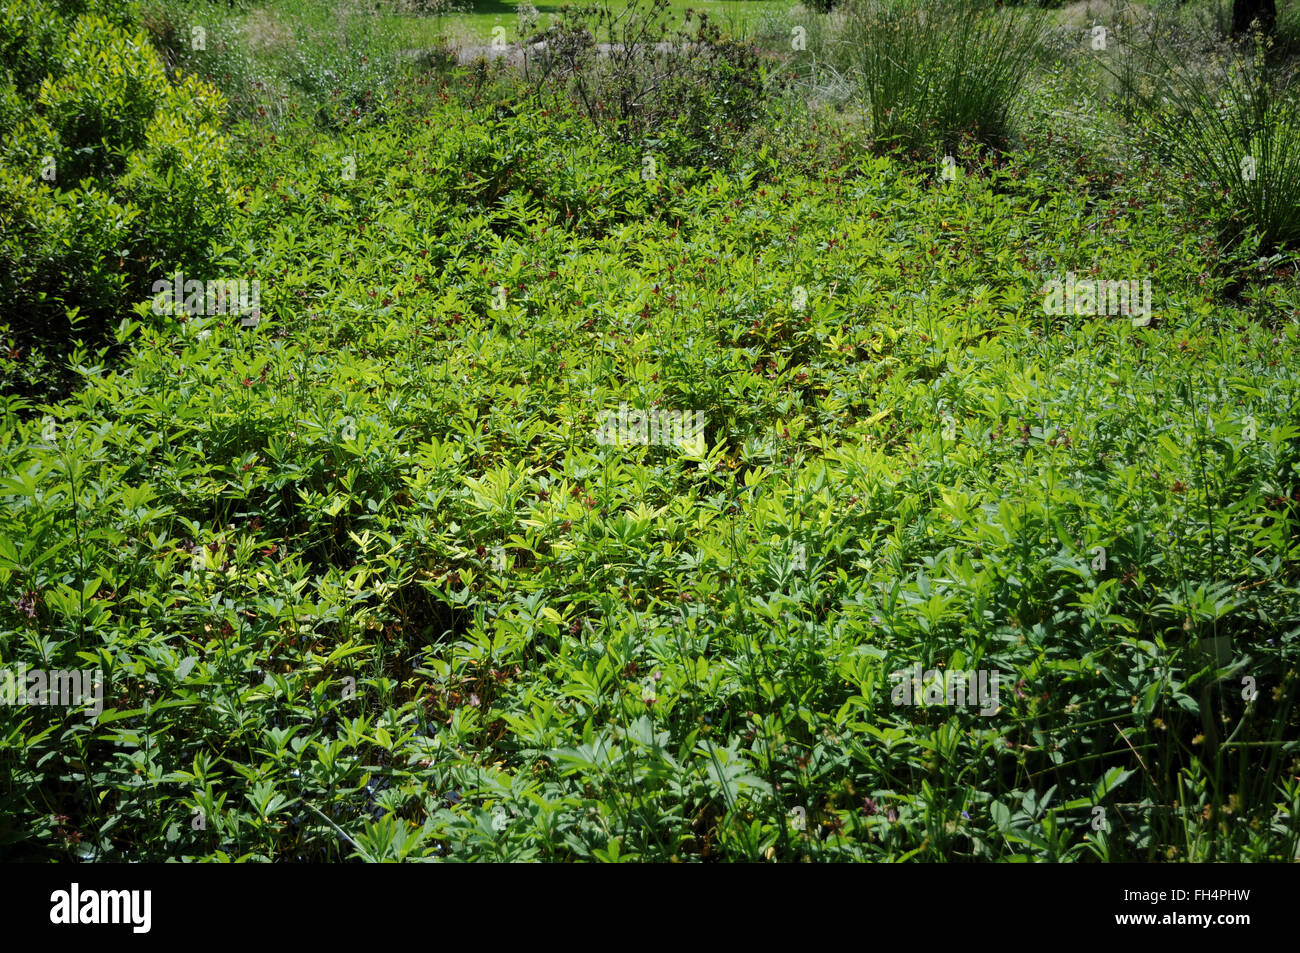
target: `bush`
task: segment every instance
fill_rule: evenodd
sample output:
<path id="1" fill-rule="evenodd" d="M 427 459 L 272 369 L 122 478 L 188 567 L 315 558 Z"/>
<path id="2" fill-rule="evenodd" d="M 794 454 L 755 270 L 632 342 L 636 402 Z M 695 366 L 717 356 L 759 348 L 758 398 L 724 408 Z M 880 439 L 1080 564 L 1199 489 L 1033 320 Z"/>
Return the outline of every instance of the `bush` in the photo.
<path id="1" fill-rule="evenodd" d="M 386 91 L 394 75 L 391 63 L 366 56 L 338 57 L 330 49 L 300 48 L 296 53 L 291 82 L 311 103 L 319 104 L 315 114 L 318 127 L 334 131 L 353 126 L 361 126 L 384 119 Z"/>
<path id="2" fill-rule="evenodd" d="M 131 154 L 120 186 L 133 205 L 151 213 L 142 219 L 136 238 L 151 264 L 196 267 L 205 254 L 208 240 L 225 226 L 235 206 L 234 188 L 222 151 L 213 146 L 222 142 L 221 121 L 223 100 L 215 90 L 190 76 L 182 76 L 177 83 L 168 85 L 148 126 L 143 147 Z"/>
<path id="3" fill-rule="evenodd" d="M 128 34 L 114 28 L 102 17 L 90 15 L 79 18 L 64 47 L 58 75 L 45 78 L 40 87 L 38 100 L 43 116 L 57 134 L 61 147 L 57 159 L 60 178 L 68 181 L 121 175 L 128 154 L 143 145 L 146 127 L 168 85 L 165 71 L 143 34 Z"/>
<path id="4" fill-rule="evenodd" d="M 644 182 L 637 148 L 607 149 L 587 123 L 505 99 L 463 104 L 471 89 L 422 79 L 393 97 L 390 119 L 364 136 L 323 135 L 304 119 L 249 152 L 250 199 L 223 246 L 256 249 L 276 318 L 252 330 L 198 319 L 143 340 L 120 374 L 93 378 L 45 421 L 0 419 L 0 666 L 103 672 L 103 711 L 0 705 L 0 849 L 27 860 L 588 859 L 803 861 L 1295 860 L 1300 788 L 1296 781 L 1297 492 L 1300 326 L 1264 327 L 1199 283 L 1206 256 L 1152 188 L 1090 191 L 1071 162 L 1017 154 L 943 187 L 866 156 L 829 176 L 780 167 L 773 188 L 722 172 Z M 1152 275 L 1160 324 L 1142 329 L 1113 314 L 1044 321 L 1041 280 L 1099 264 L 1113 277 Z M 622 405 L 704 413 L 708 453 L 595 440 L 598 414 Z M 896 704 L 890 674 L 912 668 L 1002 672 L 998 710 Z M 358 175 L 341 180 L 339 159 L 352 154 Z M 1098 805 L 1113 819 L 1108 833 L 1092 827 Z M 1202 639 L 1231 655 L 1211 665 Z"/>
<path id="5" fill-rule="evenodd" d="M 0 59 L 18 90 L 24 92 L 39 84 L 56 58 L 64 24 L 62 18 L 34 0 L 13 0 L 0 7 Z"/>
<path id="6" fill-rule="evenodd" d="M 1300 126 L 1295 118 L 1300 89 L 1294 83 L 1294 65 L 1280 40 L 1261 36 L 1237 41 L 1227 37 L 1229 8 L 1222 5 L 1205 9 L 1156 8 L 1116 33 L 1110 55 L 1098 61 L 1114 81 L 1114 106 L 1130 128 L 1133 144 L 1151 159 L 1177 173 L 1170 178 L 1199 219 L 1213 221 L 1226 256 L 1219 263 L 1230 270 L 1261 253 L 1274 251 L 1300 238 L 1300 189 L 1296 188 L 1300 164 Z"/>
<path id="7" fill-rule="evenodd" d="M 36 86 L 53 70 L 59 70 L 58 58 L 63 38 L 68 32 L 70 21 L 84 14 L 98 14 L 116 27 L 125 28 L 135 21 L 137 7 L 134 0 L 12 0 L 6 0 L 6 4 L 0 8 L 0 63 L 9 70 L 19 90 L 24 93 Z"/>
<path id="8" fill-rule="evenodd" d="M 219 129 L 224 102 L 216 91 L 190 76 L 171 81 L 144 34 L 119 27 L 118 18 L 100 15 L 92 3 L 38 4 L 25 2 L 22 11 L 5 19 L 4 73 L 0 80 L 0 117 L 12 131 L 0 152 L 0 309 L 11 321 L 0 331 L 11 354 L 24 355 L 0 368 L 0 387 L 30 395 L 54 395 L 70 383 L 69 375 L 51 372 L 74 350 L 74 333 L 90 344 L 101 343 L 124 309 L 147 294 L 150 281 L 174 265 L 193 268 L 203 259 L 208 241 L 229 218 L 235 198 L 224 163 L 225 141 Z M 51 49 L 59 53 L 46 61 L 47 73 L 37 84 L 29 71 L 34 56 L 48 57 Z M 67 26 L 66 35 L 25 28 L 36 22 Z M 60 12 L 87 10 L 69 24 Z M 23 82 L 33 91 L 23 96 Z"/>
<path id="9" fill-rule="evenodd" d="M 407 13 L 425 16 L 441 17 L 450 13 L 461 12 L 472 10 L 473 5 L 465 0 L 390 0 L 393 8 L 402 13 Z"/>

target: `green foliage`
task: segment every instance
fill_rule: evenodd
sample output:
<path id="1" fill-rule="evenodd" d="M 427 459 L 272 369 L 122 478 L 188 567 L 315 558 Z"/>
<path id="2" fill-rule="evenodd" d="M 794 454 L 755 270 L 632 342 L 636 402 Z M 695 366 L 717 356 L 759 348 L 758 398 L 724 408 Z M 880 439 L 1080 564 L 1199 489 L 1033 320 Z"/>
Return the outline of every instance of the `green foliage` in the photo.
<path id="1" fill-rule="evenodd" d="M 227 121 L 256 117 L 258 107 L 264 100 L 265 80 L 240 31 L 239 9 L 230 3 L 217 0 L 148 0 L 143 4 L 140 23 L 172 77 L 181 72 L 192 74 L 220 91 L 228 103 Z"/>
<path id="2" fill-rule="evenodd" d="M 130 357 L 35 417 L 10 400 L 0 432 L 0 664 L 104 673 L 105 708 L 0 707 L 0 839 L 8 856 L 32 859 L 467 860 L 1295 860 L 1296 683 L 1299 340 L 1296 323 L 1218 305 L 1198 235 L 1168 216 L 1160 183 L 1087 170 L 1051 149 L 980 160 L 952 183 L 865 155 L 811 173 L 741 157 L 718 169 L 664 162 L 646 179 L 640 152 L 574 109 L 540 110 L 466 75 L 418 78 L 391 91 L 386 119 L 357 136 L 300 119 L 286 130 L 245 129 L 234 162 L 251 185 L 215 263 L 263 277 L 263 321 L 249 328 L 225 316 L 143 317 L 118 329 Z M 1158 322 L 1140 329 L 1124 317 L 1044 316 L 1042 281 L 1100 263 L 1116 275 L 1152 277 Z M 997 710 L 893 704 L 891 673 L 912 667 L 1002 672 Z M 594 439 L 601 412 L 619 406 L 701 411 L 705 446 L 609 445 Z M 1265 281 L 1271 309 L 1300 307 L 1292 286 Z"/>
<path id="3" fill-rule="evenodd" d="M 195 269 L 206 258 L 208 237 L 220 234 L 233 213 L 235 204 L 234 184 L 222 149 L 226 140 L 221 127 L 223 100 L 218 92 L 191 76 L 182 76 L 165 87 L 149 123 L 142 147 L 131 154 L 119 185 L 134 207 L 149 210 L 135 236 L 154 261 Z"/>
<path id="4" fill-rule="evenodd" d="M 127 155 L 143 145 L 146 123 L 152 116 L 167 85 L 164 69 L 141 33 L 132 35 L 116 29 L 103 17 L 88 15 L 79 18 L 64 45 L 57 76 L 48 76 L 40 86 L 36 106 L 57 135 L 61 147 L 55 158 L 65 177 L 74 183 L 86 178 L 114 178 L 122 173 Z"/>
<path id="5" fill-rule="evenodd" d="M 36 0 L 12 0 L 0 9 L 0 60 L 18 90 L 24 93 L 37 86 L 47 73 L 50 63 L 55 60 L 61 38 L 66 27 L 61 17 L 55 15 L 49 6 Z"/>
<path id="6" fill-rule="evenodd" d="M 53 70 L 58 72 L 63 40 L 74 21 L 83 14 L 102 17 L 117 28 L 128 28 L 135 20 L 137 8 L 134 0 L 8 0 L 0 12 L 0 61 L 9 72 L 22 93 L 29 93 Z"/>

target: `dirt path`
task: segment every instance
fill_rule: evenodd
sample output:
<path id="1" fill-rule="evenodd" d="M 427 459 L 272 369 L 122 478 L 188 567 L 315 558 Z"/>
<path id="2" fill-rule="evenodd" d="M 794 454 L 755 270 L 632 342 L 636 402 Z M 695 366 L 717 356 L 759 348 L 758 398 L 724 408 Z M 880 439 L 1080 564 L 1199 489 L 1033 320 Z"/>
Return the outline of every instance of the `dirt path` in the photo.
<path id="1" fill-rule="evenodd" d="M 455 49 L 456 62 L 461 65 L 472 63 L 481 56 L 489 60 L 504 59 L 513 66 L 523 64 L 525 52 L 530 59 L 545 56 L 548 44 L 545 40 L 530 44 L 510 44 L 503 47 L 488 45 L 466 45 Z M 600 55 L 607 56 L 621 47 L 616 44 L 600 43 L 594 46 Z M 669 43 L 655 43 L 655 49 L 660 52 L 681 50 L 680 45 Z M 417 56 L 430 52 L 425 50 L 408 50 L 406 55 Z"/>

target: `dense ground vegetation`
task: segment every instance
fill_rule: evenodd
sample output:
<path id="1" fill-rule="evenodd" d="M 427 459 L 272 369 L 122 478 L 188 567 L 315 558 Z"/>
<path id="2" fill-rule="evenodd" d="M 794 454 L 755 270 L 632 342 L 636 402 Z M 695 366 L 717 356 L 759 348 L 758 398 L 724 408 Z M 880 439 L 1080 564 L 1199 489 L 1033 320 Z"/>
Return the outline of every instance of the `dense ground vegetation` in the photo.
<path id="1" fill-rule="evenodd" d="M 3 0 L 2 320 L 11 323 L 0 431 L 0 663 L 104 673 L 103 709 L 0 705 L 0 852 L 21 859 L 1298 860 L 1297 649 L 1300 626 L 1300 294 L 1295 277 L 1298 127 L 1284 32 L 1258 55 L 1215 39 L 1215 9 L 1108 8 L 1109 44 L 1098 50 L 1092 17 L 1025 7 L 945 20 L 942 5 L 862 4 L 732 32 L 641 5 L 633 29 L 697 43 L 676 59 L 636 47 L 613 70 L 590 47 L 610 18 L 571 12 L 548 25 L 553 55 L 520 68 L 406 55 L 391 5 L 337 5 L 335 22 L 297 5 L 142 3 L 112 24 L 95 2 Z M 259 320 L 153 307 L 152 281 L 181 268 L 187 277 L 260 281 Z M 1000 672 L 1000 691 L 988 706 L 898 703 L 894 673 L 921 670 Z M 28 301 L 97 315 L 56 400 L 32 385 L 65 354 L 59 333 L 21 335 Z M 699 411 L 701 445 L 600 441 L 603 412 Z M 1149 282 L 1149 316 L 1045 305 L 1050 282 Z M 1176 44 L 1203 42 L 1227 59 L 1198 92 L 1238 91 L 1222 103 L 1162 94 L 1180 80 Z M 898 76 L 884 69 L 874 27 L 930 13 Z M 990 35 L 1018 46 L 992 64 L 978 54 Z M 78 175 L 41 180 L 44 155 Z M 75 65 L 110 50 L 124 69 Z"/>

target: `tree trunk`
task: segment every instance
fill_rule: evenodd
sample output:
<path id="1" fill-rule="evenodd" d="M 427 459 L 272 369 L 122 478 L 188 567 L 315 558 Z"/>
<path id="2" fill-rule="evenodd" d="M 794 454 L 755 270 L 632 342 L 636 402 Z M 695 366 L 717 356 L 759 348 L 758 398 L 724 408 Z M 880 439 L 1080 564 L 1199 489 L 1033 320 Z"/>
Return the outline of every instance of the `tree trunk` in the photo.
<path id="1" fill-rule="evenodd" d="M 1251 23 L 1258 18 L 1263 34 L 1272 35 L 1276 24 L 1276 0 L 1234 0 L 1233 9 L 1232 36 L 1238 37 L 1248 34 L 1251 29 Z"/>

